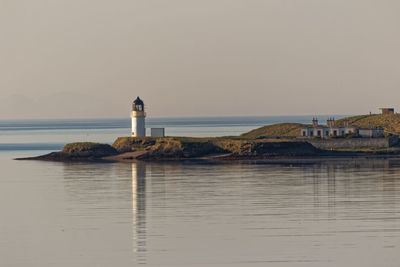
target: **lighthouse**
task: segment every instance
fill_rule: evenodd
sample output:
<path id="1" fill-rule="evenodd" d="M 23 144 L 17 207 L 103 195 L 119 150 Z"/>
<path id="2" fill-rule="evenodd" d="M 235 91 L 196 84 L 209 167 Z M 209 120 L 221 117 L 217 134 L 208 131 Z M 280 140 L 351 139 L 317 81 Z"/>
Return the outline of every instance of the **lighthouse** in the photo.
<path id="1" fill-rule="evenodd" d="M 132 128 L 132 137 L 142 137 L 146 135 L 145 130 L 145 117 L 146 115 L 144 111 L 144 102 L 138 97 L 133 101 L 132 108 L 131 116 Z"/>

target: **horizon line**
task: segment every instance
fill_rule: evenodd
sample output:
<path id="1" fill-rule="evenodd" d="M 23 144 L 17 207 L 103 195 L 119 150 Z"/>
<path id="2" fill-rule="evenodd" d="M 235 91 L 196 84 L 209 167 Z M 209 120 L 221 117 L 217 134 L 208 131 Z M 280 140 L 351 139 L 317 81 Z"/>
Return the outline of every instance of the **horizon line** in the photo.
<path id="1" fill-rule="evenodd" d="M 325 114 L 305 114 L 287 115 L 289 114 L 281 115 L 233 115 L 211 116 L 163 116 L 145 117 L 148 119 L 166 119 L 171 118 L 169 119 L 200 118 L 238 118 L 261 117 L 304 117 L 308 116 L 312 117 L 325 116 L 349 116 L 366 115 L 370 115 L 369 114 L 331 114 L 327 113 Z M 59 118 L 30 118 L 22 119 L 24 118 L 4 119 L 0 119 L 0 121 L 25 121 L 56 120 L 103 120 L 126 119 L 130 119 L 130 117 L 125 117 L 81 117 Z M 378 113 L 371 113 L 376 115 L 380 113 Z"/>

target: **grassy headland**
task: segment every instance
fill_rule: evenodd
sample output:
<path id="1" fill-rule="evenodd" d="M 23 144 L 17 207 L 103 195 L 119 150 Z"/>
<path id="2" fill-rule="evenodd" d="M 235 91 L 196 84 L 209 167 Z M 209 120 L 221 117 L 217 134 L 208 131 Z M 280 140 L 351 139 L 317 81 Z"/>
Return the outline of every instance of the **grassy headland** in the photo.
<path id="1" fill-rule="evenodd" d="M 182 159 L 213 159 L 217 158 L 224 159 L 258 159 L 282 157 L 313 157 L 325 152 L 306 142 L 267 140 L 256 140 L 233 138 L 197 138 L 175 137 L 156 138 L 152 137 L 121 137 L 116 140 L 112 146 L 106 144 L 88 143 L 73 143 L 66 145 L 62 151 L 58 152 L 54 152 L 42 156 L 23 159 L 53 160 L 51 161 L 69 161 L 126 160 L 139 159 L 143 160 Z"/>

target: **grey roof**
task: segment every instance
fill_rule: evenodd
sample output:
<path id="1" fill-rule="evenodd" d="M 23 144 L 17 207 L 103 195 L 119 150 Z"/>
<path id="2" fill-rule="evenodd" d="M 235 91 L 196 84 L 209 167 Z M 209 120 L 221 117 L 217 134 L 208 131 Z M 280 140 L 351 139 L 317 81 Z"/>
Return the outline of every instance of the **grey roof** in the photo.
<path id="1" fill-rule="evenodd" d="M 351 129 L 360 128 L 357 126 L 337 126 L 329 127 L 325 125 L 319 125 L 315 127 L 313 126 L 307 126 L 300 128 L 303 129 L 338 129 L 342 128 L 347 129 Z"/>

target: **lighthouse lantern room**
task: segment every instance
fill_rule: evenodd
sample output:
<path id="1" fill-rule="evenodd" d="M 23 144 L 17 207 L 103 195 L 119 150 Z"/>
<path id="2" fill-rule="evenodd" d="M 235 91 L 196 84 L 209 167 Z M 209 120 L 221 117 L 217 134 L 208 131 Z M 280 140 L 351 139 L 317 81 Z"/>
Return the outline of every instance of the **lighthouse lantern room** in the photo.
<path id="1" fill-rule="evenodd" d="M 144 102 L 138 97 L 133 101 L 132 108 L 131 116 L 132 126 L 132 137 L 141 137 L 145 136 L 145 117 L 146 115 L 144 111 Z"/>

